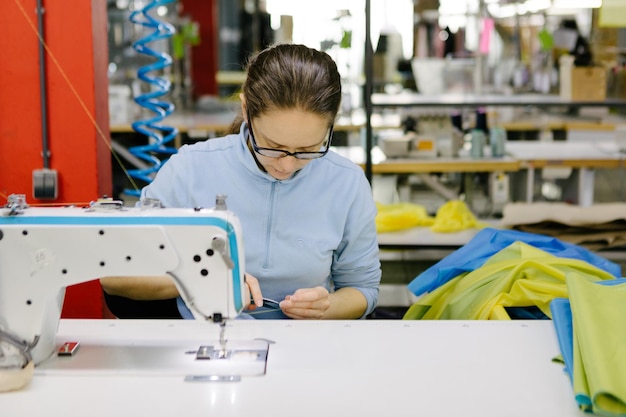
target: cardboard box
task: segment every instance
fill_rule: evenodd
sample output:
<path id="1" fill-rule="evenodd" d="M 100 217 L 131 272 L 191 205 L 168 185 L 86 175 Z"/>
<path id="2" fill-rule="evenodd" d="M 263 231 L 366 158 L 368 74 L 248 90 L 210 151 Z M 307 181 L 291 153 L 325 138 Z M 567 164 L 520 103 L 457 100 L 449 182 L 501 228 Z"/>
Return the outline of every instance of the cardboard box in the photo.
<path id="1" fill-rule="evenodd" d="M 606 99 L 607 87 L 607 78 L 606 69 L 600 66 L 584 67 L 561 66 L 560 71 L 560 95 L 564 100 L 581 101 L 602 101 Z"/>

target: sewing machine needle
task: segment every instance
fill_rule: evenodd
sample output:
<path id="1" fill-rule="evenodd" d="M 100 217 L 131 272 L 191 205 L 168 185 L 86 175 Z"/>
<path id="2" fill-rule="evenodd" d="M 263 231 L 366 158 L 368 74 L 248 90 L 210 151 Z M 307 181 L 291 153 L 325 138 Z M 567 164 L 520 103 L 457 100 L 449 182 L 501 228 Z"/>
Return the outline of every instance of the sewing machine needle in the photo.
<path id="1" fill-rule="evenodd" d="M 226 347 L 225 330 L 226 324 L 223 320 L 220 324 L 220 334 L 219 338 L 220 348 L 219 357 L 222 358 L 226 357 Z"/>

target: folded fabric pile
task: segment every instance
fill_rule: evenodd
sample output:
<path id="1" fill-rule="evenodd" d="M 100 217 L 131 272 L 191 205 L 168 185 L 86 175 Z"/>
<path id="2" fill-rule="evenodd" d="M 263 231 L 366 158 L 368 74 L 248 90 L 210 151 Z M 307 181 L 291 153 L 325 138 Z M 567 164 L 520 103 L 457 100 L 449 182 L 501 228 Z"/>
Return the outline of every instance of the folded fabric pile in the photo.
<path id="1" fill-rule="evenodd" d="M 573 273 L 566 276 L 566 281 L 569 299 L 561 298 L 554 299 L 551 304 L 553 320 L 566 370 L 571 380 L 576 400 L 580 408 L 584 411 L 606 416 L 626 416 L 626 326 L 624 322 L 626 318 L 626 278 L 609 281 L 594 282 L 585 277 Z"/>
<path id="2" fill-rule="evenodd" d="M 431 226 L 435 219 L 429 215 L 425 207 L 423 206 L 411 203 L 404 203 L 388 204 L 376 203 L 378 212 L 375 219 L 376 227 L 378 233 L 384 233 L 397 231 L 419 226 Z"/>
<path id="3" fill-rule="evenodd" d="M 420 298 L 406 312 L 404 319 L 485 319 L 544 318 L 553 320 L 565 368 L 571 380 L 576 401 L 582 410 L 605 416 L 626 416 L 626 278 L 621 278 L 621 267 L 582 247 L 548 236 L 517 231 L 487 228 L 482 230 L 468 243 L 416 277 L 409 285 L 409 289 Z"/>
<path id="4" fill-rule="evenodd" d="M 535 203 L 511 203 L 506 205 L 503 211 L 502 226 L 522 231 L 547 235 L 555 237 L 567 242 L 580 245 L 592 250 L 620 247 L 626 245 L 626 203 L 599 203 L 588 207 L 584 207 L 558 202 L 539 202 Z"/>
<path id="5" fill-rule="evenodd" d="M 424 206 L 412 203 L 407 203 L 385 204 L 377 203 L 378 213 L 375 220 L 376 224 L 377 232 L 384 233 L 408 229 L 414 227 L 423 226 L 430 227 L 432 231 L 443 233 L 456 232 L 471 228 L 482 228 L 488 226 L 485 223 L 478 221 L 474 214 L 470 211 L 465 202 L 458 200 L 452 200 L 443 204 L 437 211 L 436 216 L 430 216 Z"/>
<path id="6" fill-rule="evenodd" d="M 591 281 L 613 280 L 621 276 L 621 267 L 579 246 L 566 243 L 550 237 L 509 230 L 487 228 L 482 230 L 468 243 L 422 273 L 407 286 L 419 298 L 406 312 L 404 319 L 500 319 L 523 318 L 551 318 L 550 301 L 558 297 L 567 297 L 565 278 L 569 272 L 585 276 Z"/>
<path id="7" fill-rule="evenodd" d="M 443 204 L 437 211 L 435 221 L 431 227 L 431 231 L 442 233 L 450 233 L 472 228 L 483 228 L 488 225 L 479 221 L 470 210 L 465 202 L 458 200 L 452 200 Z"/>

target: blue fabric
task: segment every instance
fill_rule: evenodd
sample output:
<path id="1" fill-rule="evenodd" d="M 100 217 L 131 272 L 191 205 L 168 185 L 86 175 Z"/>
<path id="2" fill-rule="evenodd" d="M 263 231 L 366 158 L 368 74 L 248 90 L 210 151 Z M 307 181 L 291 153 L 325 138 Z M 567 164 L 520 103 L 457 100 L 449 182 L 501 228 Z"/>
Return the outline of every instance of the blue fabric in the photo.
<path id="1" fill-rule="evenodd" d="M 472 271 L 480 267 L 493 255 L 516 241 L 520 241 L 560 257 L 583 260 L 617 277 L 621 277 L 621 267 L 580 246 L 561 241 L 553 237 L 513 230 L 506 230 L 491 228 L 485 228 L 477 233 L 469 242 L 420 274 L 407 287 L 417 296 L 430 292 L 463 273 Z"/>
<path id="2" fill-rule="evenodd" d="M 572 314 L 569 299 L 563 298 L 554 298 L 550 304 L 550 308 L 552 315 L 553 324 L 556 332 L 559 345 L 564 364 L 564 369 L 568 375 L 572 383 L 573 381 L 573 333 Z"/>
<path id="3" fill-rule="evenodd" d="M 554 327 L 556 332 L 560 350 L 564 363 L 564 368 L 570 377 L 570 381 L 573 381 L 573 330 L 572 313 L 569 299 L 561 298 L 556 298 L 551 301 L 550 308 Z M 596 284 L 611 286 L 618 285 L 626 283 L 626 278 L 621 278 L 616 280 L 598 281 Z"/>
<path id="4" fill-rule="evenodd" d="M 259 280 L 263 296 L 280 301 L 300 288 L 324 287 L 330 290 L 351 287 L 362 292 L 367 301 L 366 315 L 372 312 L 377 302 L 381 272 L 375 223 L 376 209 L 370 186 L 362 169 L 351 161 L 331 151 L 326 156 L 311 161 L 291 178 L 286 180 L 277 180 L 260 169 L 247 145 L 247 126 L 243 123 L 239 133 L 184 146 L 164 164 L 151 184 L 142 189 L 142 197 L 159 199 L 165 207 L 214 207 L 217 194 L 225 194 L 227 207 L 237 215 L 242 226 L 245 254 L 245 270 Z M 190 317 L 190 313 L 184 304 L 179 302 L 183 316 Z M 255 314 L 255 318 L 277 318 L 272 314 Z"/>

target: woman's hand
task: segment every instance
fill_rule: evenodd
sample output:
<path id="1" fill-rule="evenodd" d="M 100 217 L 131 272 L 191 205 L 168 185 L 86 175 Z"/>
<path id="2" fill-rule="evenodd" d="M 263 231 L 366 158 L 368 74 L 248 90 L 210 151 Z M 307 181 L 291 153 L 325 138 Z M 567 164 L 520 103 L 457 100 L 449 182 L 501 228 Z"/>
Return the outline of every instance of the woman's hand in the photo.
<path id="1" fill-rule="evenodd" d="M 284 314 L 293 319 L 322 319 L 330 306 L 329 291 L 320 286 L 319 287 L 311 288 L 298 289 L 291 295 L 286 296 L 284 300 L 280 302 L 280 306 Z"/>
<path id="2" fill-rule="evenodd" d="M 251 275 L 246 272 L 244 278 L 246 284 L 245 289 L 245 300 L 247 300 L 247 304 L 245 304 L 244 309 L 253 310 L 262 305 L 263 303 L 263 298 L 259 284 L 258 279 Z"/>

